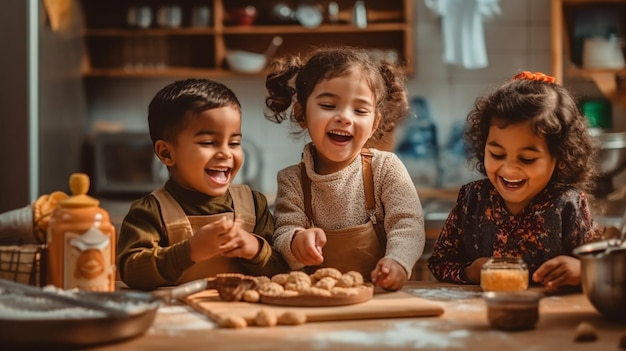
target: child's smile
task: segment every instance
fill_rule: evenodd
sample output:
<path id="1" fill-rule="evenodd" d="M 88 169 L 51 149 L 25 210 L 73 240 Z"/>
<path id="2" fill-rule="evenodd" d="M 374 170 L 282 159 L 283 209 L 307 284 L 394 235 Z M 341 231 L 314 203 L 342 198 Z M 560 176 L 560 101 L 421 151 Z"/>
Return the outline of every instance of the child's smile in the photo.
<path id="1" fill-rule="evenodd" d="M 525 180 L 523 179 L 515 180 L 509 179 L 502 177 L 500 177 L 505 186 L 511 188 L 518 188 L 525 184 Z"/>
<path id="2" fill-rule="evenodd" d="M 522 122 L 501 128 L 496 122 L 491 125 L 485 149 L 485 167 L 486 173 L 491 182 L 503 198 L 508 209 L 512 214 L 516 214 L 526 207 L 535 196 L 544 189 L 549 182 L 556 166 L 556 158 L 550 154 L 545 137 L 535 134 L 529 122 Z"/>
<path id="3" fill-rule="evenodd" d="M 333 141 L 337 142 L 338 143 L 345 143 L 350 141 L 353 137 L 350 133 L 338 130 L 334 130 L 327 133 L 328 137 Z"/>
<path id="4" fill-rule="evenodd" d="M 241 117 L 239 111 L 230 106 L 202 111 L 189 117 L 184 129 L 180 133 L 178 140 L 170 146 L 172 156 L 168 165 L 174 179 L 183 187 L 212 196 L 221 196 L 226 192 L 230 183 L 235 177 L 243 162 L 243 152 L 241 146 Z"/>
<path id="5" fill-rule="evenodd" d="M 324 80 L 318 83 L 308 99 L 306 107 L 305 123 L 312 141 L 317 151 L 316 171 L 321 174 L 329 174 L 344 168 L 354 160 L 360 152 L 362 147 L 373 134 L 375 130 L 376 115 L 374 95 L 366 80 L 359 73 L 351 72 L 345 75 Z"/>
<path id="6" fill-rule="evenodd" d="M 208 176 L 216 183 L 221 185 L 228 184 L 230 179 L 230 172 L 231 168 L 212 168 L 205 171 Z"/>

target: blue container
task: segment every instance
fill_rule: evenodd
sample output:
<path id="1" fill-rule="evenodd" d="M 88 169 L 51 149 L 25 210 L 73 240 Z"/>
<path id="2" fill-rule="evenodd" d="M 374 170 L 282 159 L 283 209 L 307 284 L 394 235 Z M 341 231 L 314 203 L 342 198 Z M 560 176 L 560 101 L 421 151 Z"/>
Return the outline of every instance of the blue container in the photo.
<path id="1" fill-rule="evenodd" d="M 422 97 L 415 97 L 410 100 L 411 114 L 405 128 L 404 138 L 399 143 L 396 149 L 398 156 L 404 163 L 416 184 L 422 186 L 429 186 L 440 187 L 442 171 L 439 160 L 439 149 L 437 135 L 437 128 L 430 115 L 430 110 L 426 99 Z"/>
<path id="2" fill-rule="evenodd" d="M 411 114 L 410 119 L 406 127 L 405 137 L 399 144 L 397 148 L 397 153 L 413 157 L 423 158 L 438 157 L 437 128 L 430 117 L 430 113 L 427 101 L 421 97 L 416 97 L 411 100 Z"/>

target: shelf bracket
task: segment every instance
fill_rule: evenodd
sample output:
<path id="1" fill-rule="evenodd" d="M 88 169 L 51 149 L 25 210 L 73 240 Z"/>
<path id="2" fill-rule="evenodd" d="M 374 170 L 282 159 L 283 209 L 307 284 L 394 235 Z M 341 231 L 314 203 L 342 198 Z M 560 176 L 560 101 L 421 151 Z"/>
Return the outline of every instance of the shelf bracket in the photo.
<path id="1" fill-rule="evenodd" d="M 591 77 L 594 82 L 603 95 L 609 99 L 621 105 L 626 108 L 626 92 L 620 92 L 619 86 L 617 80 L 618 79 L 616 75 L 612 73 L 594 73 Z"/>

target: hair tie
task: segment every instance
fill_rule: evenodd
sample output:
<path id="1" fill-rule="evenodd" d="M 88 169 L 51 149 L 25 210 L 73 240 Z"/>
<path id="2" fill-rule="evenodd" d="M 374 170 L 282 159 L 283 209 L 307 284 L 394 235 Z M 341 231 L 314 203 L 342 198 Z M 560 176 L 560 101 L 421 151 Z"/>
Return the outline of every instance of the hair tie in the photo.
<path id="1" fill-rule="evenodd" d="M 513 79 L 522 79 L 539 81 L 543 82 L 554 83 L 555 81 L 555 77 L 546 75 L 546 74 L 539 72 L 522 71 L 522 72 L 514 76 Z"/>

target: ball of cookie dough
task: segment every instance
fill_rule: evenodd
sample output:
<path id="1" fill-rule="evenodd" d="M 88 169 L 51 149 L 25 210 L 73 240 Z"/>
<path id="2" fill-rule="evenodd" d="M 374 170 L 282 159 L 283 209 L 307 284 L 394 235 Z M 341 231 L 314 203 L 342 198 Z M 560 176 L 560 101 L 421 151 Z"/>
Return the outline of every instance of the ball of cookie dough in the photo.
<path id="1" fill-rule="evenodd" d="M 270 282 L 272 280 L 267 276 L 258 276 L 254 277 L 254 281 L 255 280 L 257 285 L 259 285 L 266 282 Z"/>
<path id="2" fill-rule="evenodd" d="M 311 286 L 311 279 L 306 273 L 298 271 L 293 272 L 289 273 L 289 277 L 284 285 L 285 290 L 290 290 L 301 291 Z"/>
<path id="3" fill-rule="evenodd" d="M 327 268 L 321 268 L 317 270 L 313 273 L 313 276 L 318 280 L 319 280 L 325 277 L 331 277 L 335 279 L 339 279 L 342 275 L 342 274 L 338 269 L 329 267 Z"/>
<path id="4" fill-rule="evenodd" d="M 301 281 L 297 281 L 295 282 L 288 282 L 284 285 L 284 289 L 286 290 L 301 291 L 306 289 L 310 287 L 311 285 L 307 282 Z"/>
<path id="5" fill-rule="evenodd" d="M 337 284 L 338 287 L 352 287 L 360 285 L 362 285 L 364 282 L 363 276 L 358 272 L 354 271 L 350 271 L 344 274 L 338 279 Z"/>
<path id="6" fill-rule="evenodd" d="M 267 309 L 260 309 L 257 314 L 255 321 L 257 326 L 261 326 L 270 327 L 276 326 L 278 322 L 278 318 L 276 314 L 273 310 Z"/>
<path id="7" fill-rule="evenodd" d="M 288 277 L 287 282 L 297 282 L 299 281 L 308 283 L 310 286 L 311 280 L 310 276 L 306 273 L 302 271 L 293 271 L 291 272 L 290 272 Z"/>
<path id="8" fill-rule="evenodd" d="M 594 326 L 587 322 L 581 322 L 577 327 L 575 331 L 575 336 L 574 340 L 577 342 L 584 342 L 595 341 L 597 338 L 597 332 Z"/>
<path id="9" fill-rule="evenodd" d="M 278 317 L 278 323 L 282 325 L 300 325 L 306 323 L 306 316 L 304 313 L 295 311 L 286 311 Z"/>
<path id="10" fill-rule="evenodd" d="M 243 295 L 242 299 L 246 302 L 253 302 L 251 303 L 259 302 L 260 300 L 260 295 L 258 291 L 254 290 L 246 290 Z"/>
<path id="11" fill-rule="evenodd" d="M 273 282 L 265 282 L 267 283 L 262 283 L 257 289 L 257 291 L 261 294 L 263 294 L 269 296 L 279 296 L 284 290 L 283 286 L 277 283 Z"/>
<path id="12" fill-rule="evenodd" d="M 324 277 L 315 283 L 314 286 L 320 288 L 328 290 L 330 290 L 336 285 L 337 281 L 337 280 L 331 277 Z"/>
<path id="13" fill-rule="evenodd" d="M 221 328 L 233 328 L 238 329 L 245 328 L 247 327 L 247 323 L 245 319 L 241 316 L 237 315 L 226 315 L 224 316 L 220 316 L 218 319 L 218 326 Z"/>
<path id="14" fill-rule="evenodd" d="M 287 273 L 281 273 L 273 276 L 272 275 L 271 281 L 281 285 L 283 285 L 286 283 L 289 276 L 289 274 Z"/>

